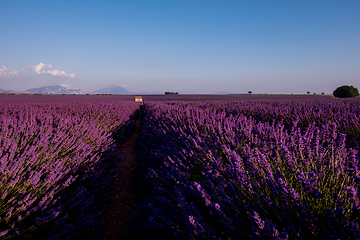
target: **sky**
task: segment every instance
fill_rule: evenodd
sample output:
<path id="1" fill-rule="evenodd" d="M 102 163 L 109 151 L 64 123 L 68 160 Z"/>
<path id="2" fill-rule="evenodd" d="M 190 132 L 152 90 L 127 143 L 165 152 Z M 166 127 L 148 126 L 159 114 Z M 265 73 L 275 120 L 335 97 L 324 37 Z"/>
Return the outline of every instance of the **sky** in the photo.
<path id="1" fill-rule="evenodd" d="M 221 0 L 186 0 L 76 1 L 0 0 L 0 88 L 21 91 L 31 88 L 64 84 L 79 88 L 84 92 L 90 92 L 113 85 L 123 87 L 132 92 L 157 92 L 174 91 L 182 93 L 211 93 L 220 92 L 243 93 L 300 93 L 331 93 L 340 85 L 352 85 L 360 89 L 360 0 Z"/>

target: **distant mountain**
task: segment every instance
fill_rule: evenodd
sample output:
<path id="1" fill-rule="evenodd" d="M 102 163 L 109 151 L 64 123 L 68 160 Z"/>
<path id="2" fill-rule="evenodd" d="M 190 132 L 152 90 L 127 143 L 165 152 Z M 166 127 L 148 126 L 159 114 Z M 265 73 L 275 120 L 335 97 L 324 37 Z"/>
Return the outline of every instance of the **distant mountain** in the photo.
<path id="1" fill-rule="evenodd" d="M 103 89 L 98 90 L 93 92 L 95 94 L 131 94 L 131 92 L 120 86 L 116 86 L 112 85 L 108 87 Z"/>
<path id="2" fill-rule="evenodd" d="M 26 92 L 32 93 L 35 94 L 82 94 L 82 91 L 78 88 L 72 88 L 71 86 L 63 84 L 59 84 L 59 85 L 50 86 L 46 86 L 38 88 L 27 89 Z"/>
<path id="3" fill-rule="evenodd" d="M 0 89 L 0 93 L 14 93 L 14 91 L 12 90 L 8 90 Z"/>

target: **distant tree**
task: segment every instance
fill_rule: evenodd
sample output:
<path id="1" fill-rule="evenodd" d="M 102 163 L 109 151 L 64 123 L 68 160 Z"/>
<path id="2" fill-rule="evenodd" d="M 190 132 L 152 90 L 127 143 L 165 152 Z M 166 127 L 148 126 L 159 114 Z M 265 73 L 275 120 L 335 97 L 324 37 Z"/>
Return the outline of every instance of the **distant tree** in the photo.
<path id="1" fill-rule="evenodd" d="M 324 95 L 324 92 L 320 93 L 323 95 Z"/>
<path id="2" fill-rule="evenodd" d="M 339 87 L 333 92 L 334 97 L 341 98 L 348 98 L 357 97 L 359 96 L 359 92 L 358 89 L 353 86 L 344 85 Z"/>
<path id="3" fill-rule="evenodd" d="M 248 91 L 248 94 L 252 94 L 252 91 Z"/>
<path id="4" fill-rule="evenodd" d="M 316 95 L 316 93 L 312 93 L 315 95 Z"/>
<path id="5" fill-rule="evenodd" d="M 307 91 L 307 94 L 310 94 L 310 91 Z"/>

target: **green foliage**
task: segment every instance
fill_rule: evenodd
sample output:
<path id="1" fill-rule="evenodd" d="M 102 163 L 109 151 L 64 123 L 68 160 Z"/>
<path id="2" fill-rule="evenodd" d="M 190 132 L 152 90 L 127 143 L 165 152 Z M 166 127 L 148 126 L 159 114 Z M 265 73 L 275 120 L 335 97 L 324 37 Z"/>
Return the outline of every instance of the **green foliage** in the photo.
<path id="1" fill-rule="evenodd" d="M 165 92 L 165 94 L 180 94 L 177 92 Z"/>
<path id="2" fill-rule="evenodd" d="M 334 89 L 333 95 L 338 98 L 350 98 L 357 97 L 359 96 L 359 92 L 358 89 L 353 86 L 344 85 L 339 87 L 335 90 Z"/>

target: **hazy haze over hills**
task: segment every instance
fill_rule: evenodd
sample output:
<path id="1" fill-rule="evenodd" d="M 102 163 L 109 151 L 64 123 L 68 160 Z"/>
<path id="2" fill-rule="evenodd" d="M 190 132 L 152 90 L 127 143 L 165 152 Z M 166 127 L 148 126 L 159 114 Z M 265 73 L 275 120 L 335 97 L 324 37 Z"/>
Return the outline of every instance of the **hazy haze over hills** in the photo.
<path id="1" fill-rule="evenodd" d="M 36 94 L 82 94 L 82 91 L 78 88 L 74 88 L 68 85 L 63 84 L 59 84 L 61 85 L 47 86 L 37 88 L 27 89 L 26 92 Z"/>
<path id="2" fill-rule="evenodd" d="M 131 94 L 131 92 L 120 86 L 116 86 L 112 85 L 110 86 L 93 92 L 91 93 L 108 94 Z"/>
<path id="3" fill-rule="evenodd" d="M 15 91 L 11 90 L 8 90 L 0 89 L 0 93 L 12 93 Z"/>
<path id="4" fill-rule="evenodd" d="M 108 87 L 100 89 L 96 91 L 90 92 L 83 92 L 80 88 L 76 88 L 66 84 L 56 84 L 58 85 L 49 86 L 45 86 L 34 88 L 28 89 L 24 91 L 20 91 L 8 90 L 0 89 L 0 93 L 18 93 L 39 94 L 83 94 L 87 93 L 94 94 L 164 94 L 161 92 L 141 92 L 143 93 L 135 92 L 131 92 L 124 88 L 125 87 L 111 85 Z"/>
<path id="5" fill-rule="evenodd" d="M 21 93 L 42 94 L 83 94 L 84 92 L 79 88 L 75 88 L 69 85 L 65 84 L 59 84 L 57 85 L 49 86 L 45 86 L 41 87 L 28 89 L 24 91 L 17 91 L 0 89 L 0 93 Z M 116 86 L 112 85 L 110 86 L 90 93 L 93 94 L 135 94 L 120 86 Z"/>

